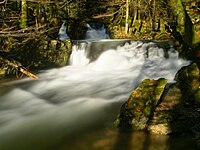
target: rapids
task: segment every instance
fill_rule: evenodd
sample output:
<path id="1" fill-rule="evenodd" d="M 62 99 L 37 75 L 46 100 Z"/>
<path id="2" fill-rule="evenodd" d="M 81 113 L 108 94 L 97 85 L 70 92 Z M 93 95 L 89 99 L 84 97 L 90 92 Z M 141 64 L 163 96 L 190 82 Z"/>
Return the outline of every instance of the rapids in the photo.
<path id="1" fill-rule="evenodd" d="M 38 80 L 29 78 L 19 80 L 0 84 L 0 150 L 43 150 L 47 149 L 50 150 L 65 149 L 69 150 L 78 149 L 114 149 L 115 145 L 119 144 L 118 146 L 120 150 L 119 141 L 117 144 L 116 136 L 117 130 L 112 126 L 122 103 L 127 100 L 131 92 L 143 79 L 148 78 L 154 79 L 165 78 L 170 82 L 174 82 L 174 77 L 176 73 L 181 67 L 189 64 L 190 62 L 179 58 L 178 53 L 172 46 L 167 51 L 159 47 L 153 42 L 132 41 L 114 49 L 108 49 L 102 52 L 95 60 L 91 61 L 86 49 L 88 42 L 77 45 L 73 45 L 73 50 L 71 58 L 71 64 L 64 67 L 40 71 Z M 138 148 L 133 143 L 131 149 Z M 159 146 L 159 142 L 155 140 L 157 144 L 154 148 Z M 101 142 L 103 136 L 104 137 L 103 144 L 103 148 Z M 143 136 L 135 134 L 142 139 Z M 134 136 L 135 141 L 139 141 Z M 165 147 L 164 143 L 161 148 Z"/>

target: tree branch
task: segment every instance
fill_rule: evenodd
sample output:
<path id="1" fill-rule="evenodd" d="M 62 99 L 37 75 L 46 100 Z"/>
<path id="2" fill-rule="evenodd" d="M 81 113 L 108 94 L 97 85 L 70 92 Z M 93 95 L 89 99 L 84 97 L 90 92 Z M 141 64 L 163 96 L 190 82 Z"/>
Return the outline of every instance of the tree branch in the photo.
<path id="1" fill-rule="evenodd" d="M 116 6 L 120 6 L 120 8 L 116 11 L 113 13 L 108 13 L 100 14 L 92 17 L 95 19 L 106 17 L 110 17 L 115 15 L 116 14 L 122 9 L 125 7 L 126 2 L 123 2 L 119 4 L 115 4 Z M 111 4 L 110 3 L 110 5 L 111 5 Z M 114 7 L 114 4 L 113 5 Z"/>
<path id="2" fill-rule="evenodd" d="M 96 19 L 104 17 L 109 17 L 114 16 L 117 12 L 118 14 L 119 10 L 113 13 L 107 14 L 102 14 L 95 16 L 92 17 L 95 19 Z"/>
<path id="3" fill-rule="evenodd" d="M 57 27 L 52 28 L 48 29 L 45 29 L 46 25 L 42 25 L 44 26 L 39 27 L 37 30 L 41 30 L 40 31 L 36 31 L 36 28 L 37 27 L 30 27 L 23 29 L 22 29 L 15 31 L 8 31 L 4 29 L 3 31 L 0 31 L 0 37 L 36 37 L 46 33 L 50 31 L 53 31 L 59 28 Z"/>
<path id="4" fill-rule="evenodd" d="M 3 63 L 4 63 L 12 67 L 17 70 L 19 70 L 19 71 L 27 76 L 34 78 L 40 78 L 38 76 L 34 74 L 29 71 L 19 63 L 17 63 L 13 61 L 13 62 L 0 56 L 0 62 Z"/>
<path id="5" fill-rule="evenodd" d="M 0 4 L 6 3 L 7 0 L 3 0 L 5 1 L 0 2 Z"/>

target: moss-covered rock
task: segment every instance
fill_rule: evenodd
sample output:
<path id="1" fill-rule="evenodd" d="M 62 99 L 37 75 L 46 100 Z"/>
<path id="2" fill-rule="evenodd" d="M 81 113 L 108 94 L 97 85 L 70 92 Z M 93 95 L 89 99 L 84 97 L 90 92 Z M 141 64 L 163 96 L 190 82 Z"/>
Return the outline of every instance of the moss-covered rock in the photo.
<path id="1" fill-rule="evenodd" d="M 121 108 L 120 112 L 116 121 L 115 120 L 115 124 L 121 128 L 130 128 L 136 130 L 140 130 L 145 129 L 148 121 L 154 111 L 155 108 L 158 103 L 158 102 L 167 82 L 167 80 L 162 78 L 158 80 L 151 80 L 147 79 L 143 80 L 141 84 L 133 91 L 128 100 Z"/>
<path id="2" fill-rule="evenodd" d="M 198 92 L 200 85 L 200 77 L 198 65 L 196 63 L 192 63 L 191 65 L 184 67 L 181 68 L 178 72 L 175 77 L 175 79 L 177 82 L 183 94 L 183 100 L 190 103 L 199 103 L 200 105 L 199 101 L 200 101 L 198 96 Z"/>
<path id="3" fill-rule="evenodd" d="M 199 69 L 197 64 L 196 63 L 192 63 L 191 65 L 183 67 L 179 70 L 175 77 L 175 80 L 182 83 L 183 84 L 186 82 L 184 81 L 189 81 L 195 78 L 198 78 L 199 76 Z"/>
<path id="4" fill-rule="evenodd" d="M 199 70 L 198 65 L 194 63 L 188 66 L 184 67 L 183 67 L 179 70 L 175 77 L 175 79 L 177 82 L 171 85 L 165 90 L 161 100 L 160 99 L 161 103 L 156 107 L 153 117 L 149 122 L 148 126 L 148 130 L 155 133 L 160 134 L 181 133 L 192 132 L 197 133 L 195 132 L 200 132 L 200 128 L 196 128 L 200 125 L 198 122 L 200 121 L 199 103 L 200 99 L 199 80 Z"/>
<path id="5" fill-rule="evenodd" d="M 165 135 L 174 132 L 182 132 L 188 129 L 188 124 L 187 126 L 185 121 L 184 123 L 181 121 L 185 120 L 183 113 L 181 110 L 183 109 L 182 96 L 181 89 L 176 85 L 178 84 L 171 84 L 167 90 L 166 89 L 162 98 L 162 102 L 156 107 L 153 117 L 149 122 L 148 126 L 148 130 L 152 132 L 157 134 L 161 134 Z M 183 127 L 187 127 L 185 128 L 187 129 L 183 129 Z M 182 124 L 184 126 L 182 127 L 181 126 Z"/>
<path id="6" fill-rule="evenodd" d="M 197 103 L 200 104 L 200 88 L 198 88 L 194 94 L 194 97 Z"/>
<path id="7" fill-rule="evenodd" d="M 121 108 L 120 112 L 115 123 L 117 125 L 121 128 L 132 129 L 137 130 L 146 129 L 151 132 L 158 134 L 166 135 L 172 133 L 186 133 L 191 132 L 200 135 L 200 86 L 199 88 L 200 82 L 199 69 L 197 64 L 193 63 L 188 66 L 184 67 L 179 70 L 175 77 L 176 83 L 169 84 L 166 86 L 167 82 L 165 79 L 153 80 L 148 80 L 150 79 L 143 80 L 141 84 L 133 91 L 129 98 L 127 102 L 125 102 Z"/>

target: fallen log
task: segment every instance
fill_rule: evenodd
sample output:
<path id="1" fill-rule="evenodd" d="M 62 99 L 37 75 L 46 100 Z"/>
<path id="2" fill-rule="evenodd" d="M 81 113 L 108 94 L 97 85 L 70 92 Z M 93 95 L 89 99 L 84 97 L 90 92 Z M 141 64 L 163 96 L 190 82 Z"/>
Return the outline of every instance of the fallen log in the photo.
<path id="1" fill-rule="evenodd" d="M 10 66 L 19 71 L 27 76 L 34 78 L 39 78 L 39 77 L 31 72 L 26 68 L 21 65 L 20 63 L 9 60 L 4 58 L 0 56 L 0 62 L 4 64 L 6 64 Z"/>

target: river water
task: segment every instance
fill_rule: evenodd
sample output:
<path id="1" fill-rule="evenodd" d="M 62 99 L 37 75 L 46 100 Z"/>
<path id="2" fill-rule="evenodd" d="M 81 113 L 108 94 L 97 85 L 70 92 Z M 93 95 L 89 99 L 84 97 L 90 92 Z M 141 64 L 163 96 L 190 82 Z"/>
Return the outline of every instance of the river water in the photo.
<path id="1" fill-rule="evenodd" d="M 154 79 L 165 78 L 170 82 L 174 82 L 173 79 L 176 73 L 181 67 L 189 64 L 190 62 L 179 58 L 178 53 L 170 46 L 167 51 L 158 46 L 153 42 L 131 41 L 115 48 L 105 50 L 91 61 L 87 51 L 88 42 L 73 46 L 73 52 L 71 58 L 71 64 L 64 67 L 41 71 L 38 75 L 41 79 L 34 79 L 28 78 L 0 84 L 0 150 L 95 150 L 143 150 L 186 149 L 193 149 L 192 138 L 183 135 L 169 136 L 165 136 L 151 135 L 144 132 L 123 132 L 114 127 L 113 123 L 116 118 L 121 106 L 128 98 L 131 92 L 143 79 L 148 78 Z"/>

